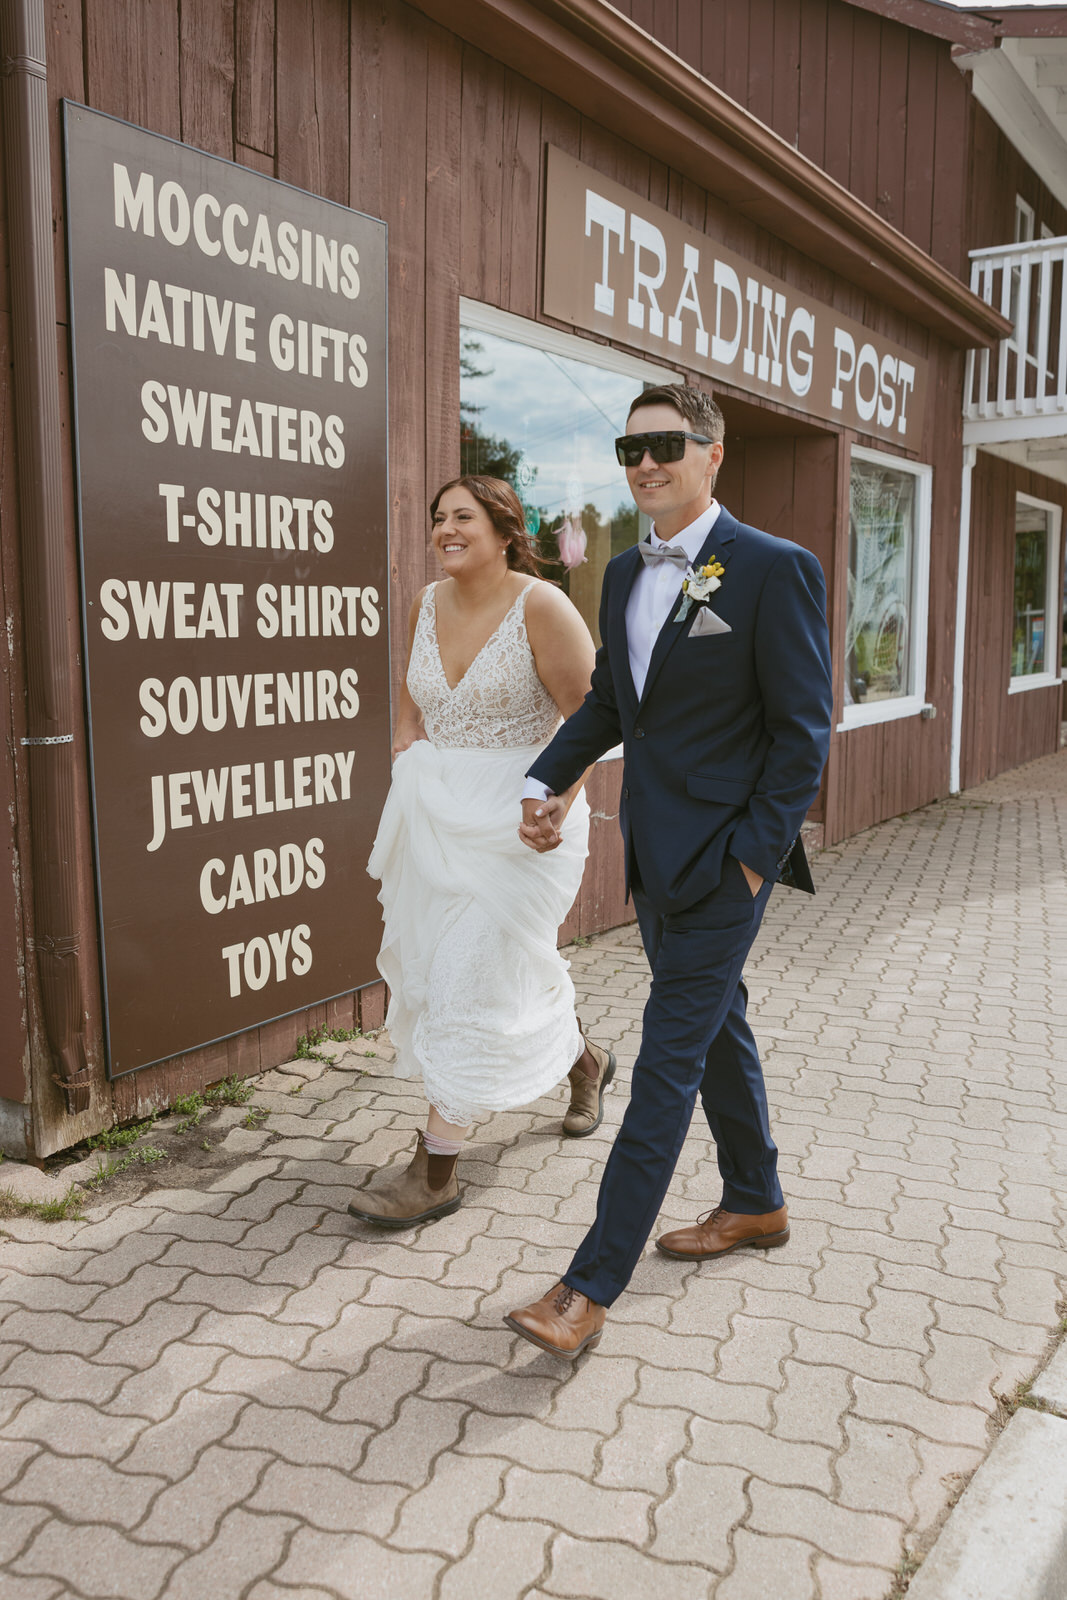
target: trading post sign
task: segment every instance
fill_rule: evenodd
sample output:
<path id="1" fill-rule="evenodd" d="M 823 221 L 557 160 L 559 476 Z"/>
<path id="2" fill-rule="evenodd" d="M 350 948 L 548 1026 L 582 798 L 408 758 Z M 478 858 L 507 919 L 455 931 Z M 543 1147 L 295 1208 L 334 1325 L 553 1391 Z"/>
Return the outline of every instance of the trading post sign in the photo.
<path id="1" fill-rule="evenodd" d="M 547 315 L 613 339 L 812 416 L 883 439 L 914 453 L 922 447 L 928 365 L 925 360 L 799 290 L 551 145 L 547 153 L 546 237 L 543 305 Z"/>
<path id="2" fill-rule="evenodd" d="M 387 618 L 386 231 L 383 223 L 78 105 L 65 105 L 69 271 L 72 310 L 79 510 L 99 907 L 111 1073 L 124 1073 L 363 985 L 375 977 L 379 912 L 365 866 L 389 777 L 389 663 Z"/>

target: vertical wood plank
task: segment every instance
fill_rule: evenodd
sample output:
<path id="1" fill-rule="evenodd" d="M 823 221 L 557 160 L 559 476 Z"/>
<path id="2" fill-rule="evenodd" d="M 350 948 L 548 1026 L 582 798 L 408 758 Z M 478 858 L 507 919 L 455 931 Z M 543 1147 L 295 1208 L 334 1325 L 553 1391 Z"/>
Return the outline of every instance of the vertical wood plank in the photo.
<path id="1" fill-rule="evenodd" d="M 381 86 L 383 109 L 404 106 L 404 117 L 383 115 L 381 138 L 382 183 L 381 210 L 389 226 L 390 456 L 390 630 L 394 683 L 398 681 L 406 658 L 408 612 L 414 597 L 425 581 L 428 542 L 425 467 L 426 413 L 426 257 L 428 48 L 426 20 L 405 5 L 394 4 L 389 11 Z"/>
<path id="2" fill-rule="evenodd" d="M 827 0 L 806 0 L 801 9 L 798 129 L 798 146 L 801 152 L 822 166 L 825 149 L 826 83 L 827 63 Z"/>
<path id="3" fill-rule="evenodd" d="M 234 158 L 237 163 L 273 178 L 276 174 L 276 165 L 274 156 L 238 143 L 235 147 Z"/>
<path id="4" fill-rule="evenodd" d="M 184 142 L 226 159 L 233 159 L 235 141 L 234 122 L 235 79 L 235 21 L 233 0 L 182 0 L 180 12 L 180 75 L 181 135 Z"/>
<path id="5" fill-rule="evenodd" d="M 347 205 L 349 196 L 349 47 L 348 8 L 344 0 L 286 0 L 276 13 L 276 54 L 281 69 L 277 84 L 276 132 L 278 176 L 315 194 Z"/>
<path id="6" fill-rule="evenodd" d="M 825 98 L 825 148 L 822 164 L 829 175 L 847 187 L 849 178 L 853 90 L 852 81 L 853 59 L 853 28 L 855 13 L 839 0 L 830 0 L 827 15 Z"/>
<path id="7" fill-rule="evenodd" d="M 65 326 L 69 324 L 68 293 L 66 262 L 66 229 L 61 100 L 68 97 L 84 103 L 86 97 L 83 26 L 80 0 L 51 0 L 47 15 L 46 49 L 50 114 L 52 196 L 57 320 Z M 6 252 L 0 275 L 7 272 Z"/>
<path id="8" fill-rule="evenodd" d="M 725 23 L 727 8 L 723 3 L 701 6 L 701 51 L 699 61 L 695 63 L 705 78 L 719 87 L 724 86 L 726 52 Z"/>
<path id="9" fill-rule="evenodd" d="M 746 105 L 751 114 L 767 125 L 772 125 L 774 98 L 774 76 L 776 61 L 774 46 L 774 27 L 775 21 L 774 0 L 749 0 L 748 79 Z"/>
<path id="10" fill-rule="evenodd" d="M 370 216 L 381 216 L 383 179 L 382 148 L 384 114 L 383 87 L 387 80 L 385 61 L 388 33 L 387 0 L 364 0 L 352 7 L 350 15 L 350 118 L 349 205 Z"/>
<path id="11" fill-rule="evenodd" d="M 501 256 L 500 217 L 503 199 L 503 113 L 505 69 L 481 52 L 467 46 L 463 47 L 461 209 L 461 285 L 463 294 L 495 306 L 501 306 Z"/>
<path id="12" fill-rule="evenodd" d="M 931 243 L 933 196 L 933 174 L 938 72 L 937 56 L 938 42 L 911 30 L 909 38 L 908 65 L 904 231 L 925 250 L 929 251 Z"/>
<path id="13" fill-rule="evenodd" d="M 464 51 L 458 38 L 435 29 L 430 38 L 427 104 L 426 260 L 426 498 L 431 499 L 438 486 L 458 474 L 460 422 L 459 413 L 460 175 L 462 164 L 461 101 Z M 427 543 L 425 578 L 433 576 L 434 559 Z"/>
<path id="14" fill-rule="evenodd" d="M 541 162 L 541 117 L 539 93 L 527 81 L 510 72 L 505 81 L 502 169 L 503 183 L 499 224 L 501 244 L 501 304 L 522 317 L 533 318 L 536 312 L 538 243 L 540 218 L 537 207 Z"/>
<path id="15" fill-rule="evenodd" d="M 29 1099 L 30 1079 L 29 1019 L 26 986 L 27 907 L 23 896 L 32 891 L 23 862 L 29 844 L 24 820 L 28 814 L 24 775 L 18 771 L 14 754 L 25 731 L 25 698 L 21 574 L 17 541 L 6 532 L 17 525 L 17 505 L 11 350 L 11 316 L 5 297 L 0 302 L 0 526 L 6 534 L 0 542 L 0 605 L 7 624 L 0 646 L 0 910 L 0 1097 L 21 1103 Z M 3 237 L 3 212 L 0 208 L 0 250 L 6 243 Z"/>
<path id="16" fill-rule="evenodd" d="M 881 29 L 881 57 L 879 82 L 876 181 L 876 210 L 896 228 L 903 228 L 906 152 L 908 31 L 896 23 L 884 19 Z"/>
<path id="17" fill-rule="evenodd" d="M 794 146 L 798 145 L 800 103 L 801 7 L 799 0 L 774 0 L 774 50 L 771 124 L 781 137 Z"/>
<path id="18" fill-rule="evenodd" d="M 931 253 L 937 261 L 958 276 L 970 281 L 966 252 L 968 232 L 965 223 L 969 164 L 970 98 L 966 82 L 953 63 L 949 51 L 943 48 L 937 56 L 937 97 L 934 142 Z"/>
<path id="19" fill-rule="evenodd" d="M 702 28 L 704 17 L 712 8 L 705 6 L 694 5 L 685 0 L 680 0 L 677 9 L 677 40 L 675 48 L 680 58 L 688 63 L 698 71 L 703 71 Z"/>
<path id="20" fill-rule="evenodd" d="M 375 1031 L 384 1024 L 387 997 L 385 983 L 379 982 L 358 991 L 358 1027 L 365 1034 Z"/>
<path id="21" fill-rule="evenodd" d="M 275 0 L 235 0 L 235 58 L 236 66 L 235 143 L 273 156 L 275 149 Z"/>
<path id="22" fill-rule="evenodd" d="M 179 139 L 181 134 L 179 67 L 178 9 L 163 0 L 85 0 L 84 13 L 87 99 L 96 108 L 146 128 Z"/>
<path id="23" fill-rule="evenodd" d="M 881 20 L 871 13 L 856 10 L 853 20 L 853 86 L 850 140 L 849 185 L 853 193 L 867 205 L 874 208 L 877 196 L 877 155 L 879 139 L 876 134 L 872 137 L 872 113 L 878 105 L 881 31 Z"/>
<path id="24" fill-rule="evenodd" d="M 721 78 L 721 86 L 725 93 L 742 105 L 747 103 L 749 79 L 749 4 L 739 1 L 723 6 L 723 56 Z"/>

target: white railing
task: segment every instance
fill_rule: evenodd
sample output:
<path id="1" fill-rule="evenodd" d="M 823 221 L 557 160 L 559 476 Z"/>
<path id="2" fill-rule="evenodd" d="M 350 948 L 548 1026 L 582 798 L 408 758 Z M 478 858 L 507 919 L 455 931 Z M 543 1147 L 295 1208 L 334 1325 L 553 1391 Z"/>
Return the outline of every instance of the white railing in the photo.
<path id="1" fill-rule="evenodd" d="M 1058 435 L 1067 432 L 1067 237 L 971 251 L 971 289 L 1013 323 L 1013 333 L 992 348 L 968 353 L 964 394 L 964 419 L 970 424 L 965 435 L 973 441 Z"/>

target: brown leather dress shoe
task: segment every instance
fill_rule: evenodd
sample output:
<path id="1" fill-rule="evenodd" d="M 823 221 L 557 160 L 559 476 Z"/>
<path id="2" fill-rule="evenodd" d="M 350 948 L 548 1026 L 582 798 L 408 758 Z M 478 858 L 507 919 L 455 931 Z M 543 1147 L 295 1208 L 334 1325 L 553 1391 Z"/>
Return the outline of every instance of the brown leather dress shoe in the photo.
<path id="1" fill-rule="evenodd" d="M 790 1237 L 787 1209 L 783 1206 L 769 1213 L 755 1215 L 731 1213 L 719 1206 L 699 1219 L 695 1225 L 666 1233 L 656 1240 L 656 1247 L 662 1254 L 675 1259 L 701 1261 L 721 1256 L 743 1247 L 766 1249 L 784 1245 Z"/>
<path id="2" fill-rule="evenodd" d="M 504 1316 L 503 1320 L 508 1326 L 541 1349 L 566 1359 L 573 1359 L 587 1348 L 594 1348 L 600 1342 L 607 1310 L 571 1287 L 559 1282 L 538 1302 Z"/>
<path id="3" fill-rule="evenodd" d="M 569 1105 L 563 1121 L 563 1133 L 569 1137 L 583 1137 L 592 1133 L 602 1123 L 604 1095 L 615 1074 L 616 1059 L 613 1053 L 587 1040 L 583 1035 L 583 1052 L 568 1074 L 571 1092 Z"/>

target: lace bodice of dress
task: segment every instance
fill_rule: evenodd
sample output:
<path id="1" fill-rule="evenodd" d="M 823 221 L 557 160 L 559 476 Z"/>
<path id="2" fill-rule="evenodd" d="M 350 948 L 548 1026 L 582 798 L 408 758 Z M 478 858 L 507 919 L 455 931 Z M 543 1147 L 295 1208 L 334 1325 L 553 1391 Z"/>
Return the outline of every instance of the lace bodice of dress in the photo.
<path id="1" fill-rule="evenodd" d="M 427 589 L 420 605 L 407 677 L 407 688 L 422 714 L 426 733 L 434 746 L 450 748 L 508 748 L 547 744 L 561 720 L 558 708 L 537 674 L 525 626 L 526 597 L 532 585 L 528 583 L 454 689 L 449 687 L 441 661 L 436 628 L 436 584 Z"/>

